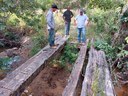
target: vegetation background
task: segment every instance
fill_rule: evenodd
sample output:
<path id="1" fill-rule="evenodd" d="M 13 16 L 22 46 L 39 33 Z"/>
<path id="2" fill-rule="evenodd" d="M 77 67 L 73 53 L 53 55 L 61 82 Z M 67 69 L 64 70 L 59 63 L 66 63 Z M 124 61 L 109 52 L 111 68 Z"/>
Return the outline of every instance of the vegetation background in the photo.
<path id="1" fill-rule="evenodd" d="M 77 11 L 79 8 L 83 8 L 88 16 L 89 18 L 89 24 L 87 28 L 87 38 L 94 38 L 95 42 L 94 46 L 98 49 L 96 50 L 101 50 L 105 51 L 107 59 L 108 62 L 110 66 L 111 72 L 112 74 L 116 70 L 118 70 L 118 72 L 127 72 L 128 74 L 128 0 L 0 0 L 0 48 L 3 52 L 3 48 L 6 49 L 15 47 L 20 48 L 25 47 L 22 41 L 23 37 L 27 38 L 27 40 L 31 40 L 32 44 L 28 43 L 30 50 L 28 56 L 30 57 L 37 53 L 40 50 L 48 43 L 47 39 L 46 18 L 45 20 L 46 13 L 53 3 L 57 4 L 59 8 L 58 13 L 57 11 L 55 15 L 56 27 L 56 33 L 59 34 L 63 35 L 64 27 L 64 23 L 62 17 L 63 11 L 67 6 L 71 6 L 71 8 L 75 16 L 78 14 Z M 77 52 L 73 53 L 68 49 L 73 49 L 68 45 L 66 48 L 67 51 L 65 51 L 64 56 L 61 57 L 60 61 L 62 62 L 61 65 L 62 66 L 67 59 L 65 57 L 70 57 L 71 63 L 76 59 L 73 59 L 77 57 L 76 53 Z M 0 58 L 0 69 L 3 70 L 8 69 L 7 62 L 9 62 L 13 60 L 11 55 L 11 57 L 7 56 L 9 57 Z M 71 34 L 70 41 L 72 42 L 76 40 L 76 31 L 72 21 Z M 77 47 L 75 45 L 73 48 Z M 73 54 L 68 54 L 68 53 L 72 53 Z M 117 81 L 117 79 L 114 80 Z M 59 61 L 54 61 L 57 62 Z"/>

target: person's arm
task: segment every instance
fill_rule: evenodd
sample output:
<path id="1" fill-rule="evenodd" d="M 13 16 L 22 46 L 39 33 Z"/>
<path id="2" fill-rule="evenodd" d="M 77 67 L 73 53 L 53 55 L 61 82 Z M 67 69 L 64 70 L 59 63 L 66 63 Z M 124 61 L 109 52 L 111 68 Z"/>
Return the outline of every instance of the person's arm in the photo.
<path id="1" fill-rule="evenodd" d="M 71 10 L 71 19 L 74 15 Z"/>
<path id="2" fill-rule="evenodd" d="M 89 18 L 86 16 L 85 26 L 88 26 L 89 22 Z"/>
<path id="3" fill-rule="evenodd" d="M 76 27 L 77 23 L 77 16 L 74 20 L 74 24 Z"/>
<path id="4" fill-rule="evenodd" d="M 65 22 L 65 11 L 63 14 L 63 19 Z"/>
<path id="5" fill-rule="evenodd" d="M 67 23 L 66 18 L 65 20 L 66 16 L 65 18 L 65 13 L 64 11 L 63 18 L 64 22 Z"/>
<path id="6" fill-rule="evenodd" d="M 85 26 L 88 26 L 89 22 L 89 20 L 88 18 L 85 22 Z"/>
<path id="7" fill-rule="evenodd" d="M 51 29 L 54 29 L 54 27 L 52 23 L 52 14 L 48 13 L 50 14 L 47 14 L 47 23 Z"/>

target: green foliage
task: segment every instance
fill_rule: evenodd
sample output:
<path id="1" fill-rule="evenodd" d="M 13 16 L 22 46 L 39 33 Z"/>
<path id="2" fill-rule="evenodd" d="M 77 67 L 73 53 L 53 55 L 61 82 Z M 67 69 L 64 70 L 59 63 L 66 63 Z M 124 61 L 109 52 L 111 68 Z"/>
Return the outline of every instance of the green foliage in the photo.
<path id="1" fill-rule="evenodd" d="M 116 8 L 120 6 L 120 7 L 124 7 L 122 6 L 126 3 L 125 2 L 124 0 L 86 0 L 90 3 L 88 4 L 90 8 L 97 8 L 95 7 L 100 8 L 105 10 L 112 9 Z"/>
<path id="2" fill-rule="evenodd" d="M 19 56 L 15 56 L 10 58 L 8 57 L 0 58 L 0 70 L 9 70 L 11 66 L 9 66 L 20 59 Z"/>
<path id="3" fill-rule="evenodd" d="M 33 36 L 33 48 L 31 49 L 30 56 L 33 56 L 34 55 L 41 50 L 44 46 L 45 44 L 46 46 L 47 40 L 47 39 L 45 35 L 44 35 L 42 31 L 38 33 L 37 32 L 35 36 Z"/>
<path id="4" fill-rule="evenodd" d="M 116 32 L 119 28 L 119 24 L 118 26 L 119 23 L 118 21 L 119 17 L 119 14 L 120 8 L 118 8 L 114 10 L 109 10 L 105 11 L 98 8 L 94 8 L 96 9 L 88 10 L 88 15 L 91 21 L 95 23 L 96 25 L 96 30 L 95 28 L 96 32 L 96 33 L 100 33 L 109 34 L 109 36 L 112 32 Z"/>
<path id="5" fill-rule="evenodd" d="M 6 24 L 1 22 L 0 20 L 0 30 L 5 30 L 6 26 Z"/>
<path id="6" fill-rule="evenodd" d="M 71 64 L 75 62 L 76 59 L 78 54 L 77 55 L 78 51 L 76 46 L 78 45 L 73 44 L 75 45 L 67 44 L 64 48 L 64 52 L 60 59 L 60 60 L 64 62 L 61 63 L 66 63 L 67 62 Z"/>
<path id="7" fill-rule="evenodd" d="M 120 53 L 117 54 L 117 55 L 119 58 L 124 57 L 128 55 L 128 51 L 122 49 L 120 52 Z"/>
<path id="8" fill-rule="evenodd" d="M 49 8 L 50 8 L 52 3 L 53 3 L 54 0 L 42 0 L 44 1 L 40 0 L 36 0 L 37 2 L 37 3 L 41 4 L 42 11 L 43 9 L 44 11 Z"/>
<path id="9" fill-rule="evenodd" d="M 5 46 L 3 42 L 0 41 L 0 47 L 4 47 Z"/>
<path id="10" fill-rule="evenodd" d="M 10 60 L 11 62 L 11 59 L 7 57 L 5 58 L 0 58 L 0 69 L 3 70 L 7 70 L 9 66 L 8 63 Z"/>
<path id="11" fill-rule="evenodd" d="M 128 56 L 128 51 L 127 50 L 123 50 L 123 47 L 118 49 L 120 49 L 120 51 L 117 55 L 118 59 L 119 57 L 119 63 L 118 61 L 117 68 L 120 69 L 122 70 L 120 71 L 127 71 L 128 69 L 128 60 L 126 59 L 121 59 L 123 58 L 127 56 Z"/>
<path id="12" fill-rule="evenodd" d="M 40 45 L 37 45 L 35 46 L 31 49 L 30 56 L 33 56 L 41 50 Z"/>
<path id="13" fill-rule="evenodd" d="M 128 8 L 123 14 L 121 17 L 121 22 L 124 23 L 128 23 Z"/>
<path id="14" fill-rule="evenodd" d="M 102 40 L 97 39 L 94 43 L 94 47 L 99 50 L 103 50 L 106 54 L 107 57 L 110 58 L 115 58 L 116 56 L 116 48 L 113 47 L 106 42 Z"/>
<path id="15" fill-rule="evenodd" d="M 10 16 L 7 21 L 6 23 L 7 25 L 11 25 L 15 26 L 18 25 L 19 21 L 20 22 L 18 18 L 15 14 L 14 14 L 10 15 Z"/>
<path id="16" fill-rule="evenodd" d="M 53 66 L 62 67 L 60 68 L 64 68 L 68 65 L 66 64 L 73 64 L 75 61 L 78 55 L 78 51 L 76 47 L 78 45 L 74 44 L 72 45 L 68 43 L 64 48 L 64 51 L 60 58 L 57 60 L 53 60 L 52 62 Z M 69 68 L 69 70 L 70 70 L 70 69 Z"/>
<path id="17" fill-rule="evenodd" d="M 19 41 L 20 38 L 17 36 L 15 36 L 17 35 L 12 32 L 7 32 L 3 34 L 5 35 L 5 37 L 10 40 L 15 41 Z"/>
<path id="18" fill-rule="evenodd" d="M 42 13 L 40 15 L 36 13 L 37 10 L 42 8 L 42 6 L 46 7 L 44 11 L 48 8 L 51 7 L 51 3 L 55 0 L 30 0 L 25 1 L 27 0 L 2 0 L 0 3 L 0 23 L 1 27 L 0 25 L 0 30 L 5 30 L 6 26 L 12 25 L 14 26 L 21 25 L 18 23 L 21 23 L 21 18 L 23 23 L 23 19 L 26 24 L 26 26 L 32 26 L 36 29 L 34 30 L 38 30 L 38 28 L 42 27 L 41 22 L 40 24 Z"/>

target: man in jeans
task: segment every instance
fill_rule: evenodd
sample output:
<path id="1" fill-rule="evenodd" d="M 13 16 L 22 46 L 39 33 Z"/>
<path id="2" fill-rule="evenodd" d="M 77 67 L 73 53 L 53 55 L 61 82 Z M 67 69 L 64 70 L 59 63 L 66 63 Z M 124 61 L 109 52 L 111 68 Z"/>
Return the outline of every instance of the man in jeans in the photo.
<path id="1" fill-rule="evenodd" d="M 70 7 L 68 6 L 66 11 L 64 12 L 63 17 L 63 18 L 65 22 L 65 36 L 68 36 L 69 35 L 70 27 L 71 18 L 73 17 L 73 13 L 70 11 Z"/>
<path id="2" fill-rule="evenodd" d="M 57 5 L 53 4 L 47 13 L 46 17 L 47 21 L 47 28 L 49 32 L 49 37 L 48 38 L 49 44 L 51 48 L 55 48 L 58 47 L 54 44 L 55 38 L 55 23 L 53 15 L 53 11 L 54 12 L 58 9 Z"/>
<path id="3" fill-rule="evenodd" d="M 77 25 L 78 35 L 78 42 L 83 45 L 85 44 L 86 38 L 86 26 L 88 23 L 88 18 L 86 14 L 84 14 L 84 10 L 82 9 L 80 9 L 80 14 L 76 16 L 75 21 L 75 25 Z"/>

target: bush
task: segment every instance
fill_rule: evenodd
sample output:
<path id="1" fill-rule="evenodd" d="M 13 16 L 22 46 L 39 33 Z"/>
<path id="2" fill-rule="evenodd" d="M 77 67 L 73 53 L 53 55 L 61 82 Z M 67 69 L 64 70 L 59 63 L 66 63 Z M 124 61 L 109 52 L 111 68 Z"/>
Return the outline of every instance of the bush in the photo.
<path id="1" fill-rule="evenodd" d="M 42 31 L 38 33 L 37 32 L 35 36 L 33 36 L 33 48 L 31 49 L 30 56 L 33 56 L 34 55 L 42 49 L 47 43 L 48 42 L 46 37 L 43 33 Z"/>
<path id="2" fill-rule="evenodd" d="M 67 64 L 73 64 L 75 61 L 78 55 L 78 51 L 76 46 L 78 46 L 76 44 L 70 45 L 72 44 L 68 44 L 64 47 L 64 51 L 60 58 L 58 60 L 54 60 L 52 61 L 52 65 L 55 66 L 63 68 L 67 66 Z"/>
<path id="3" fill-rule="evenodd" d="M 7 57 L 5 58 L 0 58 L 0 70 L 5 70 L 9 69 L 9 64 L 8 64 L 12 59 Z"/>
<path id="4" fill-rule="evenodd" d="M 119 23 L 118 25 L 119 21 L 118 23 L 119 16 L 119 12 L 120 8 L 118 8 L 114 10 L 107 10 L 105 11 L 98 8 L 93 9 L 89 10 L 88 9 L 87 15 L 88 13 L 88 16 L 92 22 L 96 23 L 96 30 L 95 28 L 96 33 L 100 34 L 99 33 L 111 34 L 112 32 L 116 32 L 119 28 Z"/>
<path id="5" fill-rule="evenodd" d="M 107 54 L 105 55 L 109 58 L 116 58 L 116 50 L 117 52 L 116 48 L 114 48 L 106 42 L 102 40 L 98 39 L 94 42 L 94 47 L 98 50 L 102 50 Z"/>
<path id="6" fill-rule="evenodd" d="M 76 44 L 72 45 L 71 44 L 67 44 L 64 48 L 64 52 L 60 59 L 62 61 L 64 62 L 62 63 L 66 63 L 67 62 L 71 64 L 74 63 L 77 57 L 78 53 L 77 46 L 76 48 L 77 45 Z"/>

